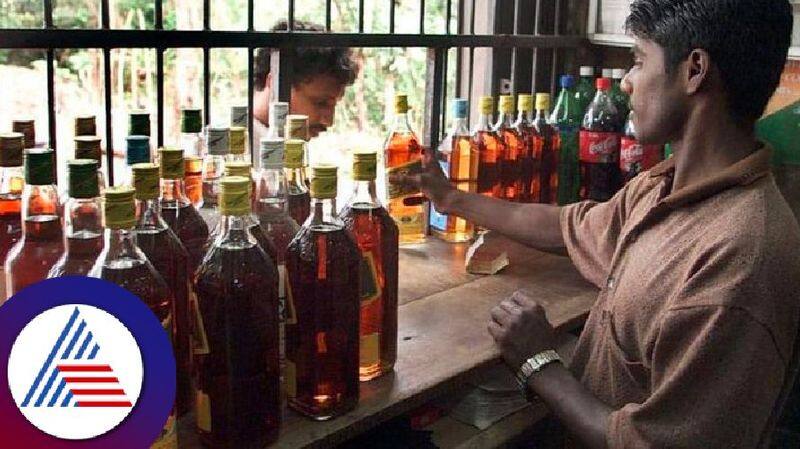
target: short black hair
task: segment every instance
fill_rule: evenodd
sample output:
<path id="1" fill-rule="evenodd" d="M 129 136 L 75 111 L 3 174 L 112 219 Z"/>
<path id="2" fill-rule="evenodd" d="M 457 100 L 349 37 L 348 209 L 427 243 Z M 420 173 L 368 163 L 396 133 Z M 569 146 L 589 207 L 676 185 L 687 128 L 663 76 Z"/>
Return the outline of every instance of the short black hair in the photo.
<path id="1" fill-rule="evenodd" d="M 353 84 L 358 74 L 358 66 L 352 55 L 352 51 L 348 48 L 324 47 L 297 47 L 293 67 L 293 75 L 292 84 L 296 85 L 304 82 L 317 75 L 329 75 L 345 86 Z M 254 62 L 254 85 L 256 90 L 263 90 L 267 76 L 270 71 L 270 48 L 261 48 L 257 50 Z M 326 32 L 323 27 L 313 23 L 295 20 L 293 32 Z M 270 31 L 288 31 L 288 21 L 281 19 Z"/>
<path id="2" fill-rule="evenodd" d="M 719 71 L 725 89 L 730 113 L 733 118 L 744 123 L 752 123 L 761 116 L 769 100 L 779 83 L 781 74 L 786 63 L 792 28 L 792 11 L 788 0 L 635 0 L 632 4 L 625 28 L 635 36 L 653 41 L 664 49 L 668 74 L 695 49 L 706 49 Z"/>

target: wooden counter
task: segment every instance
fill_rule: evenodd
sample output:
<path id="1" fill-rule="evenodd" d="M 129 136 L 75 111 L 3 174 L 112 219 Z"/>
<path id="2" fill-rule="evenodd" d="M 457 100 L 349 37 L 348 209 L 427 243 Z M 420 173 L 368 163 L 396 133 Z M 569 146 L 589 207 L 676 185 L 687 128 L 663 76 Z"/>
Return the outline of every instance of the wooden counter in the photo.
<path id="1" fill-rule="evenodd" d="M 400 262 L 398 360 L 394 372 L 361 385 L 359 406 L 352 412 L 331 421 L 316 422 L 289 411 L 283 423 L 280 438 L 273 448 L 329 447 L 358 435 L 387 420 L 407 412 L 444 393 L 455 390 L 479 370 L 498 361 L 499 354 L 486 330 L 490 309 L 497 303 L 519 289 L 526 289 L 537 297 L 546 309 L 548 318 L 558 330 L 569 331 L 581 325 L 596 297 L 596 290 L 577 273 L 568 258 L 541 253 L 500 238 L 493 240 L 493 244 L 502 245 L 508 252 L 512 264 L 495 276 L 480 276 L 467 274 L 464 269 L 465 244 L 448 244 L 431 237 L 426 244 L 400 249 Z M 193 418 L 189 415 L 181 420 L 180 448 L 201 448 L 193 432 Z"/>

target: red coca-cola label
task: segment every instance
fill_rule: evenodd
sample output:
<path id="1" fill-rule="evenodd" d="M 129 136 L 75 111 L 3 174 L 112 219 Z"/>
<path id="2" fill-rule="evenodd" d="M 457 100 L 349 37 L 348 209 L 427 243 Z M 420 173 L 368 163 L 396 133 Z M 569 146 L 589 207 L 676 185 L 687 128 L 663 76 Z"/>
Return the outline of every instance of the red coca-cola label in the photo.
<path id="1" fill-rule="evenodd" d="M 620 159 L 620 168 L 625 174 L 632 171 L 639 172 L 648 170 L 660 162 L 663 158 L 663 147 L 659 145 L 641 145 L 632 137 L 625 136 L 621 138 Z"/>
<path id="2" fill-rule="evenodd" d="M 580 161 L 590 163 L 602 163 L 617 162 L 619 159 L 620 143 L 620 134 L 612 132 L 600 132 L 586 131 L 582 130 L 579 137 L 580 153 Z"/>

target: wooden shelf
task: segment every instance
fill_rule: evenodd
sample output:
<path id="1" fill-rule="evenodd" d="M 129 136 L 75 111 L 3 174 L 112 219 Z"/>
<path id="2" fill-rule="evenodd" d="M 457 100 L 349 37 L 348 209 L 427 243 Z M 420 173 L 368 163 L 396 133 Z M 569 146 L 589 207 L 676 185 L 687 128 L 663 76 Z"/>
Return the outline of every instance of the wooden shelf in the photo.
<path id="1" fill-rule="evenodd" d="M 597 33 L 589 35 L 589 41 L 594 44 L 599 45 L 622 47 L 632 47 L 634 42 L 633 37 L 622 34 L 610 34 Z"/>

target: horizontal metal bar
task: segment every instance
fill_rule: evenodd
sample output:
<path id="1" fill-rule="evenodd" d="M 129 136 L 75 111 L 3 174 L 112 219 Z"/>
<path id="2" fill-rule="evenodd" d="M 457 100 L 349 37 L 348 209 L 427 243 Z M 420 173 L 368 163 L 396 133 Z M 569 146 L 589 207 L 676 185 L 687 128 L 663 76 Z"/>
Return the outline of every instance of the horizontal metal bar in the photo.
<path id="1" fill-rule="evenodd" d="M 446 48 L 451 47 L 536 48 L 573 48 L 588 44 L 586 36 L 512 35 L 505 34 L 493 35 L 440 35 L 394 34 L 320 33 L 253 32 L 233 31 L 138 30 L 114 30 L 11 29 L 0 31 L 0 48 L 38 48 L 42 49 L 65 48 L 182 48 L 186 47 L 209 48 L 256 47 L 394 47 Z"/>

